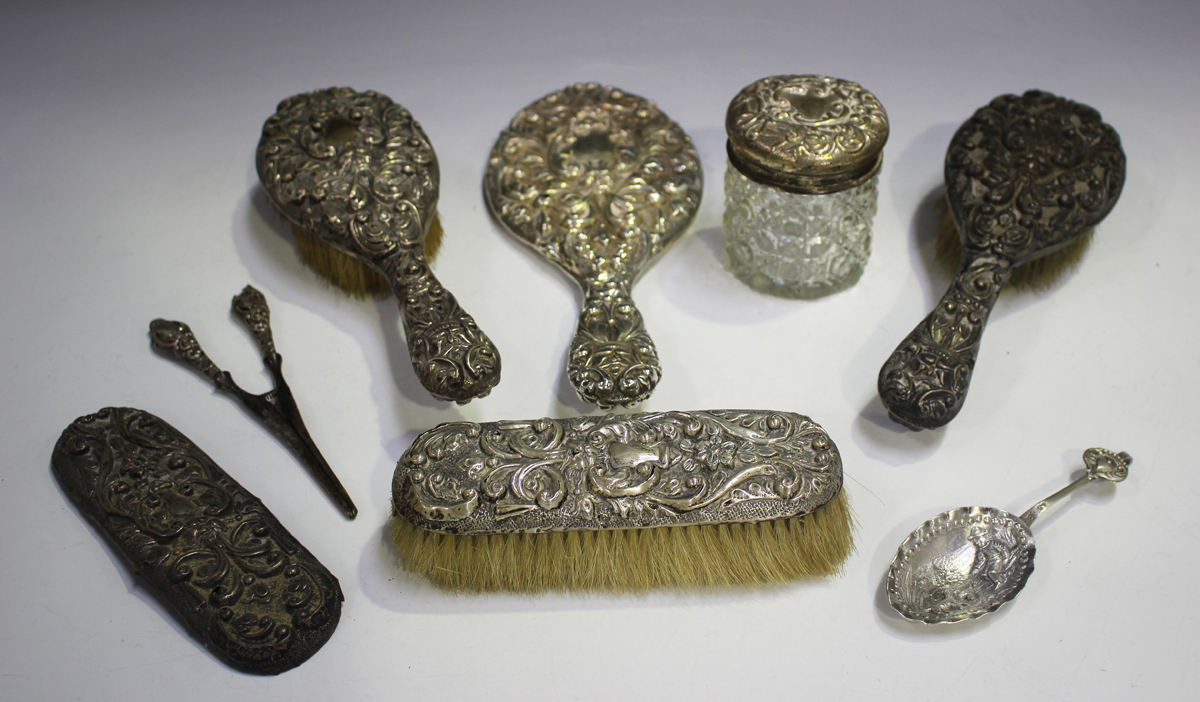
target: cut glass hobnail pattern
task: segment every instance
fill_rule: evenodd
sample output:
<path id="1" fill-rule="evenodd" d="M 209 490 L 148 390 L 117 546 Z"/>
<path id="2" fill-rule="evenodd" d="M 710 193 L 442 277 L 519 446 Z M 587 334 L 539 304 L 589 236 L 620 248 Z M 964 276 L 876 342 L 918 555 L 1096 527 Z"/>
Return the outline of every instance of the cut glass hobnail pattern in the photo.
<path id="1" fill-rule="evenodd" d="M 752 181 L 729 162 L 725 178 L 724 238 L 731 269 L 736 276 L 756 290 L 781 297 L 811 299 L 843 290 L 855 284 L 861 276 L 870 253 L 872 220 L 876 212 L 878 175 L 859 185 L 839 192 L 813 195 L 791 193 Z"/>

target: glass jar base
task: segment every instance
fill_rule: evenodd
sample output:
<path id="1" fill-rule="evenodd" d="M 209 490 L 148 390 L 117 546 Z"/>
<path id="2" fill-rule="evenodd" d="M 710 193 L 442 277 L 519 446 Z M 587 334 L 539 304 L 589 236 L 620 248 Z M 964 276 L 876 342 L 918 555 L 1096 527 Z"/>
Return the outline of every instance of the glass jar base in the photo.
<path id="1" fill-rule="evenodd" d="M 800 194 L 787 192 L 749 180 L 730 162 L 726 170 L 723 231 L 729 267 L 736 277 L 760 292 L 790 299 L 815 299 L 844 290 L 859 281 L 870 254 L 871 242 L 871 223 L 876 210 L 878 176 L 846 190 L 823 194 Z"/>
<path id="2" fill-rule="evenodd" d="M 744 283 L 758 292 L 787 299 L 814 300 L 843 291 L 855 285 L 862 276 L 863 268 L 859 266 L 837 281 L 811 284 L 803 284 L 775 280 L 760 272 L 741 269 L 734 269 L 735 276 Z"/>

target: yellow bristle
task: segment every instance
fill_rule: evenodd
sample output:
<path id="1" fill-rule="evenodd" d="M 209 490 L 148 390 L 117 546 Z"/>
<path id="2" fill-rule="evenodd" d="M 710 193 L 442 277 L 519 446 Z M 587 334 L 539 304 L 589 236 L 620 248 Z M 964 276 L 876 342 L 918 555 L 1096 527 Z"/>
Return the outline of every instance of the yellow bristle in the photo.
<path id="1" fill-rule="evenodd" d="M 440 534 L 416 527 L 401 515 L 392 516 L 392 531 L 402 564 L 408 570 L 428 577 L 441 587 L 454 592 L 506 591 L 528 593 L 559 591 L 643 592 L 658 588 L 698 589 L 779 585 L 799 579 L 837 574 L 853 549 L 853 516 L 844 490 L 835 499 L 807 516 L 751 523 L 636 529 L 477 536 Z"/>
<path id="2" fill-rule="evenodd" d="M 1067 274 L 1077 267 L 1094 234 L 1094 227 L 1066 246 L 1051 253 L 1028 261 L 1015 268 L 1007 284 L 1007 288 L 1025 291 L 1045 291 L 1052 287 Z M 962 255 L 961 238 L 944 195 L 937 203 L 941 213 L 935 241 L 934 258 L 937 264 L 953 275 L 958 271 Z"/>
<path id="3" fill-rule="evenodd" d="M 383 275 L 360 259 L 325 243 L 321 239 L 295 224 L 290 224 L 295 236 L 300 257 L 311 269 L 337 287 L 357 298 L 381 297 L 391 294 L 391 286 Z M 424 252 L 427 261 L 432 262 L 440 250 L 444 234 L 439 217 L 435 214 L 425 239 Z"/>
<path id="4" fill-rule="evenodd" d="M 427 261 L 432 264 L 440 251 L 444 236 L 444 231 L 440 222 L 440 216 L 435 212 L 425 239 L 424 246 L 424 254 Z"/>

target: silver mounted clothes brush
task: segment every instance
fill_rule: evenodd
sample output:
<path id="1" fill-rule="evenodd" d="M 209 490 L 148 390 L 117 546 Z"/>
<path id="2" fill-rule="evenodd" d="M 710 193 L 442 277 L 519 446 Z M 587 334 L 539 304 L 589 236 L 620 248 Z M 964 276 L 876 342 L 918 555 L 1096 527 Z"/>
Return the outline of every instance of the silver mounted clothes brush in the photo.
<path id="1" fill-rule="evenodd" d="M 788 412 L 719 410 L 702 412 L 665 412 L 564 419 L 444 424 L 419 436 L 398 463 L 393 482 L 393 535 L 403 566 L 452 591 L 595 591 L 636 592 L 659 588 L 709 588 L 775 584 L 837 573 L 853 549 L 852 520 L 843 485 L 842 462 L 836 445 L 820 426 L 807 417 Z"/>

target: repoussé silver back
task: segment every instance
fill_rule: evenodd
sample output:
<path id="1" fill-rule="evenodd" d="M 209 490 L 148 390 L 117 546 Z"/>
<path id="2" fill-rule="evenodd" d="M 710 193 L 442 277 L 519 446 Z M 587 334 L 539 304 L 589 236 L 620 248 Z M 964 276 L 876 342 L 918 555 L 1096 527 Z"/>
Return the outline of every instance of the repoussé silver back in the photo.
<path id="1" fill-rule="evenodd" d="M 493 146 L 485 179 L 484 191 L 492 212 L 514 234 L 573 277 L 583 289 L 586 296 L 568 358 L 568 376 L 581 398 L 602 408 L 639 403 L 651 394 L 662 375 L 657 352 L 630 294 L 634 282 L 655 257 L 684 232 L 698 209 L 704 183 L 698 153 L 683 130 L 648 100 L 615 88 L 587 82 L 555 91 L 519 111 Z"/>

